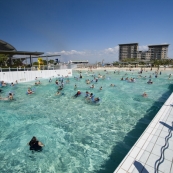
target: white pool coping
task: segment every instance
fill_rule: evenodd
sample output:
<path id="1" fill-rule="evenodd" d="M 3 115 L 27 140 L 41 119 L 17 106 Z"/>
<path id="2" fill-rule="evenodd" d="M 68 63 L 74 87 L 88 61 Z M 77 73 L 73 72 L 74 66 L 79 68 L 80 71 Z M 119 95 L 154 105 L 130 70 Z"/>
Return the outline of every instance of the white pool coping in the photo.
<path id="1" fill-rule="evenodd" d="M 173 173 L 173 118 L 173 92 L 156 115 L 143 133 L 128 153 L 119 165 L 114 172 L 115 173 Z"/>

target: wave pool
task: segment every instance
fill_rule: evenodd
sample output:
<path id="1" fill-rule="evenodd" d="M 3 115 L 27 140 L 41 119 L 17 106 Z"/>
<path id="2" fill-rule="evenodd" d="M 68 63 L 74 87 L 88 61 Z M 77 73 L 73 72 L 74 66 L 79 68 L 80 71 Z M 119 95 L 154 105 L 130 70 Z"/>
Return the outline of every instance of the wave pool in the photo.
<path id="1" fill-rule="evenodd" d="M 172 78 L 168 81 L 168 76 L 170 72 L 164 72 L 156 78 L 152 70 L 139 75 L 137 71 L 102 71 L 91 72 L 82 71 L 82 79 L 73 78 L 79 76 L 79 72 L 74 71 L 69 83 L 66 83 L 67 78 L 64 78 L 64 89 L 59 91 L 65 95 L 55 96 L 58 87 L 55 83 L 56 78 L 52 78 L 52 82 L 49 84 L 48 79 L 41 79 L 41 85 L 34 86 L 35 81 L 24 83 L 20 83 L 13 87 L 9 86 L 1 88 L 3 92 L 0 97 L 6 97 L 9 91 L 13 91 L 15 100 L 11 101 L 6 101 L 0 100 L 0 172 L 5 173 L 9 172 L 18 173 L 20 172 L 33 173 L 106 173 L 113 172 L 129 150 L 133 145 L 172 92 Z M 31 152 L 27 144 L 34 135 L 45 145 L 42 152 Z M 87 91 L 94 93 L 95 97 L 101 98 L 100 104 L 89 103 L 85 101 L 84 94 Z M 94 76 L 100 75 L 105 77 L 105 79 L 101 78 L 98 81 L 87 85 L 84 80 L 88 79 L 93 80 Z M 136 78 L 136 83 L 131 83 L 120 80 L 123 76 Z M 35 94 L 29 95 L 25 95 L 28 87 L 35 88 Z M 77 98 L 72 97 L 79 90 L 83 93 Z M 150 74 L 154 83 L 151 85 L 147 84 Z M 145 91 L 149 96 L 145 98 L 141 96 Z M 93 84 L 96 86 L 92 89 L 89 87 Z M 73 89 L 76 83 L 78 89 Z M 111 87 L 110 84 L 115 84 L 115 87 Z M 103 89 L 100 90 L 101 85 Z"/>

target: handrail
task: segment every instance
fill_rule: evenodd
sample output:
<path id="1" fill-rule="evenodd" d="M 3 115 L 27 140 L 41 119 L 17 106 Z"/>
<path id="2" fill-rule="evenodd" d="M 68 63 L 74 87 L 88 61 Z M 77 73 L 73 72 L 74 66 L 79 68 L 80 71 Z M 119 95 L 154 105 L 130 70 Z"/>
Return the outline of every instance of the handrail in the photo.
<path id="1" fill-rule="evenodd" d="M 19 71 L 31 71 L 46 70 L 51 70 L 66 69 L 70 69 L 77 68 L 77 66 L 73 64 L 61 65 L 62 64 L 58 65 L 53 65 L 49 66 L 45 65 L 40 66 L 40 70 L 38 67 L 39 66 L 34 66 L 30 67 L 26 68 L 28 67 L 21 67 L 13 68 L 13 67 L 11 68 L 9 67 L 5 68 L 1 68 L 0 66 L 0 72 L 4 72 Z"/>

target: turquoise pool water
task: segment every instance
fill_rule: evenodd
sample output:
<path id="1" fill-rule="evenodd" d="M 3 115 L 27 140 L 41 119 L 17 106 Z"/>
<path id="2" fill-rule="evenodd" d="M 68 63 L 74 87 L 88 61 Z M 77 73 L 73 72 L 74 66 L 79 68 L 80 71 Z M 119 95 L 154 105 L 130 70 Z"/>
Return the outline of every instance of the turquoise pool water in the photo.
<path id="1" fill-rule="evenodd" d="M 6 88 L 0 88 L 4 91 L 0 96 L 5 97 L 9 91 L 13 90 L 15 94 L 15 101 L 0 101 L 0 173 L 19 172 L 34 173 L 38 172 L 47 173 L 79 173 L 104 172 L 106 173 L 113 172 L 134 143 L 145 129 L 152 119 L 169 96 L 171 92 L 172 77 L 169 81 L 168 76 L 169 72 L 163 72 L 156 79 L 151 71 L 142 73 L 142 76 L 147 76 L 147 79 L 137 77 L 140 75 L 136 72 L 128 72 L 124 71 L 115 73 L 112 71 L 97 71 L 94 73 L 82 72 L 83 79 L 77 80 L 72 77 L 69 84 L 65 84 L 63 91 L 65 95 L 61 96 L 55 96 L 57 88 L 55 84 L 55 77 L 50 84 L 47 79 L 41 80 L 42 85 L 34 86 L 36 90 L 34 95 L 26 95 L 27 88 L 33 85 L 35 81 L 19 84 L 14 87 L 7 86 Z M 101 102 L 98 104 L 87 103 L 84 98 L 83 94 L 77 98 L 71 98 L 79 88 L 84 94 L 86 90 L 101 98 Z M 29 149 L 27 143 L 31 140 L 32 136 L 36 136 L 45 146 L 42 152 L 36 152 L 32 153 Z M 106 76 L 105 80 L 99 78 L 98 83 L 94 83 L 95 88 L 91 89 L 85 82 L 86 79 L 93 79 L 93 74 L 98 75 L 99 73 Z M 129 77 L 133 77 L 137 78 L 135 83 L 130 83 L 120 80 L 122 76 Z M 150 75 L 152 75 L 153 85 L 146 84 Z M 143 92 L 148 94 L 147 98 L 142 97 Z M 79 77 L 78 71 L 72 75 Z M 117 87 L 110 87 L 110 84 L 115 84 Z M 75 84 L 77 85 L 77 90 L 73 89 Z M 98 90 L 102 86 L 104 90 Z"/>

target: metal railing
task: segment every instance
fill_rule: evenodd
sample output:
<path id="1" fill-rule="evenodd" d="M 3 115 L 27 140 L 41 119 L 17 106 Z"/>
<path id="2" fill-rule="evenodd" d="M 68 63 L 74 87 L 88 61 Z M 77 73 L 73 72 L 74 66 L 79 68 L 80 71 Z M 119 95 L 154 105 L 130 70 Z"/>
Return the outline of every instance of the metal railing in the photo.
<path id="1" fill-rule="evenodd" d="M 0 72 L 4 72 L 19 71 L 31 71 L 46 70 L 55 70 L 68 69 L 72 69 L 77 68 L 76 64 L 61 64 L 59 65 L 53 65 L 49 66 L 45 65 L 40 66 L 24 67 L 10 68 L 11 67 L 5 68 L 1 68 L 0 66 Z"/>

